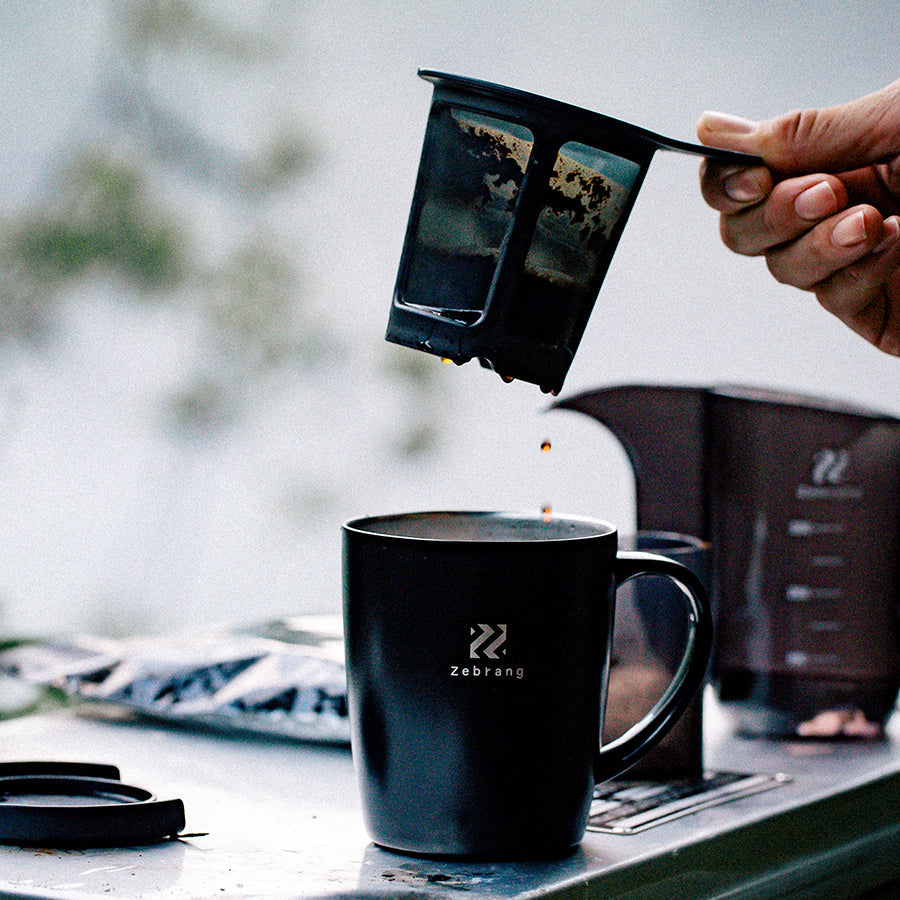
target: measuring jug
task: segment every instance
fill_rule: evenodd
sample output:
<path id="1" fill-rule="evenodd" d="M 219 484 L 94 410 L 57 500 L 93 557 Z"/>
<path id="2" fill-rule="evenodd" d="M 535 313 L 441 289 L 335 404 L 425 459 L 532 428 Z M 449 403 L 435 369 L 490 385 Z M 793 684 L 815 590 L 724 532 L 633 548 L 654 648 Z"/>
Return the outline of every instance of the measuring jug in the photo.
<path id="1" fill-rule="evenodd" d="M 878 412 L 816 398 L 744 387 L 709 388 L 626 385 L 584 393 L 557 403 L 555 407 L 583 412 L 607 426 L 622 442 L 635 471 L 638 528 L 679 531 L 711 541 L 713 557 L 712 595 L 718 619 L 712 671 L 720 699 L 731 707 L 743 731 L 814 737 L 877 737 L 895 702 L 900 681 L 897 622 L 900 582 L 900 420 Z"/>

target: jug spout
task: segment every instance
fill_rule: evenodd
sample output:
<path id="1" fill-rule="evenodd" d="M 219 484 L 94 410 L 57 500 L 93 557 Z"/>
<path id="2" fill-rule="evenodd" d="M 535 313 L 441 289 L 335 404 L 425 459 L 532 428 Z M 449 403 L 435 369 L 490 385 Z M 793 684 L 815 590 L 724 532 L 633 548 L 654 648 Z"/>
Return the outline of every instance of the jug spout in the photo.
<path id="1" fill-rule="evenodd" d="M 707 406 L 708 390 L 704 388 L 631 384 L 608 387 L 580 394 L 558 401 L 553 408 L 575 410 L 596 419 L 613 433 L 625 449 L 635 473 L 637 521 L 640 529 L 676 531 L 709 540 L 709 515 L 706 484 L 707 462 L 706 458 Z"/>

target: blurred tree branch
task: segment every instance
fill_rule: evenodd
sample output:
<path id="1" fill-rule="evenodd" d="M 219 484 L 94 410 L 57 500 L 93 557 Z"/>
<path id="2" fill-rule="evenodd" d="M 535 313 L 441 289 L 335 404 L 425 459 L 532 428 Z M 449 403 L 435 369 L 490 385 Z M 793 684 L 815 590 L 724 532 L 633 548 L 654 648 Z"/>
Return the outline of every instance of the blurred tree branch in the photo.
<path id="1" fill-rule="evenodd" d="M 229 149 L 153 94 L 147 73 L 148 55 L 204 52 L 214 64 L 246 69 L 271 66 L 277 56 L 275 39 L 260 32 L 240 28 L 197 0 L 133 0 L 115 7 L 116 39 L 123 62 L 106 75 L 99 95 L 104 126 L 73 146 L 56 178 L 56 190 L 4 223 L 0 268 L 0 341 L 16 341 L 36 348 L 53 333 L 61 305 L 69 300 L 73 287 L 87 279 L 117 278 L 125 289 L 117 293 L 127 301 L 186 306 L 201 322 L 208 346 L 188 384 L 175 392 L 168 415 L 191 429 L 222 427 L 238 404 L 242 387 L 280 365 L 314 365 L 337 345 L 327 322 L 302 302 L 302 284 L 296 260 L 289 255 L 280 237 L 263 228 L 266 208 L 278 192 L 290 187 L 304 174 L 311 152 L 294 121 L 274 121 L 270 134 L 245 153 Z M 197 241 L 188 222 L 204 192 L 218 197 L 239 194 L 243 219 L 251 224 L 235 247 L 211 260 Z M 173 176 L 193 186 L 187 194 L 168 183 Z"/>
<path id="2" fill-rule="evenodd" d="M 73 141 L 56 174 L 55 189 L 0 225 L 0 341 L 38 348 L 53 337 L 64 308 L 85 294 L 74 289 L 92 279 L 115 279 L 123 302 L 173 305 L 195 319 L 204 338 L 193 371 L 165 402 L 166 421 L 185 434 L 215 433 L 237 419 L 253 385 L 260 385 L 280 369 L 317 366 L 340 352 L 339 325 L 305 299 L 302 272 L 288 234 L 266 225 L 267 214 L 306 173 L 314 156 L 306 133 L 292 114 L 284 112 L 276 99 L 290 93 L 289 84 L 273 91 L 276 101 L 249 146 L 235 145 L 216 131 L 217 118 L 188 112 L 203 109 L 205 80 L 186 104 L 178 89 L 161 88 L 158 66 L 191 71 L 200 63 L 239 83 L 277 85 L 284 53 L 275 18 L 238 25 L 209 0 L 127 0 L 110 4 L 113 39 L 95 100 L 99 119 L 80 140 Z M 432 449 L 437 432 L 426 402 L 440 381 L 436 367 L 407 351 L 382 353 L 384 368 L 378 373 L 411 397 L 402 422 L 395 423 L 396 453 L 405 458 L 418 457 Z M 208 205 L 228 210 L 239 225 L 231 230 L 237 236 L 226 249 L 205 247 L 191 220 Z"/>

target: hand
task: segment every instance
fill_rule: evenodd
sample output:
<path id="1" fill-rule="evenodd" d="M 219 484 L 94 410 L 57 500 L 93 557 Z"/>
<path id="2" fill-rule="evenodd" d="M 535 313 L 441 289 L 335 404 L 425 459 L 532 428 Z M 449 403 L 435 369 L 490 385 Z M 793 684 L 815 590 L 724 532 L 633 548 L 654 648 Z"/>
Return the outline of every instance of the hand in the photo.
<path id="1" fill-rule="evenodd" d="M 822 306 L 881 350 L 900 357 L 900 147 L 900 84 L 900 80 L 875 93 L 838 107 L 790 113 L 759 123 L 717 113 L 704 113 L 696 128 L 702 143 L 755 154 L 763 158 L 766 166 L 741 169 L 705 161 L 701 168 L 701 188 L 706 202 L 721 213 L 720 230 L 725 245 L 739 254 L 765 256 L 770 271 L 778 281 L 814 292 Z"/>

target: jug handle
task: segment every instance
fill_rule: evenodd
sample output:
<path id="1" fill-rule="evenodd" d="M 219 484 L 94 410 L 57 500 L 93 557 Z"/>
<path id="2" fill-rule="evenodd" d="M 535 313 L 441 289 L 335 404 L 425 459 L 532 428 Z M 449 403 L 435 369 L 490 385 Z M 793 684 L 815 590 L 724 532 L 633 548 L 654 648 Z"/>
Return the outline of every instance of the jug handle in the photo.
<path id="1" fill-rule="evenodd" d="M 686 602 L 689 626 L 684 654 L 671 682 L 651 710 L 623 734 L 608 744 L 599 747 L 595 763 L 595 776 L 600 782 L 617 777 L 640 759 L 668 733 L 703 684 L 712 647 L 713 627 L 709 601 L 706 590 L 698 577 L 684 566 L 665 557 L 642 551 L 620 551 L 617 555 L 614 569 L 616 590 L 630 580 L 641 575 L 665 576 L 675 582 Z"/>

